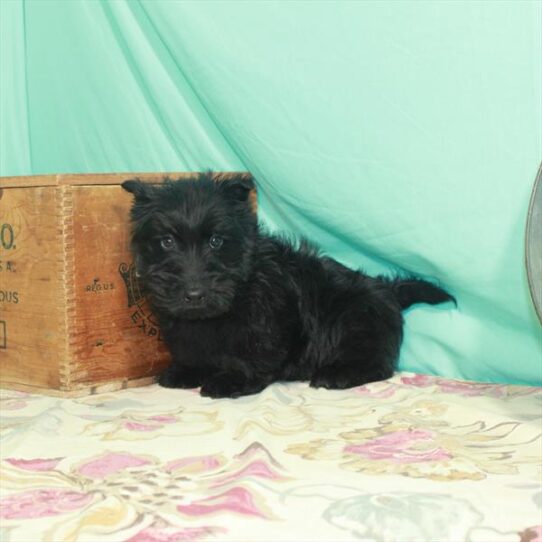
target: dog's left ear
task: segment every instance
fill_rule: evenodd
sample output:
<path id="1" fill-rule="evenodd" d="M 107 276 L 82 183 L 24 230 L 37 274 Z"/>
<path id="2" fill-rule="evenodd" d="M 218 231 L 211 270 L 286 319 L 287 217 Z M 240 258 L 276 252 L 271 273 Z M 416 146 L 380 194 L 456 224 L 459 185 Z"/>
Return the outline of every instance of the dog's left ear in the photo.
<path id="1" fill-rule="evenodd" d="M 136 200 L 143 201 L 149 201 L 151 198 L 151 193 L 152 187 L 138 179 L 132 179 L 124 181 L 120 186 L 125 190 L 131 193 L 135 196 Z"/>
<path id="2" fill-rule="evenodd" d="M 224 189 L 226 193 L 230 195 L 235 199 L 239 201 L 247 201 L 250 193 L 256 187 L 252 176 L 250 173 L 243 173 L 218 181 L 222 189 Z"/>

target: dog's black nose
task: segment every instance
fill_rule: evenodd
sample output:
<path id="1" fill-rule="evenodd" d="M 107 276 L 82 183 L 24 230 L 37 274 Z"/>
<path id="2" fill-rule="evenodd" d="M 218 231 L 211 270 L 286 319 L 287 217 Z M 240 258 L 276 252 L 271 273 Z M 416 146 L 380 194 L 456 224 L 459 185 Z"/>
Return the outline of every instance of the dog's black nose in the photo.
<path id="1" fill-rule="evenodd" d="M 185 294 L 185 301 L 189 303 L 194 302 L 200 302 L 204 301 L 205 297 L 205 295 L 203 289 L 199 288 L 192 288 L 188 290 L 187 290 Z"/>

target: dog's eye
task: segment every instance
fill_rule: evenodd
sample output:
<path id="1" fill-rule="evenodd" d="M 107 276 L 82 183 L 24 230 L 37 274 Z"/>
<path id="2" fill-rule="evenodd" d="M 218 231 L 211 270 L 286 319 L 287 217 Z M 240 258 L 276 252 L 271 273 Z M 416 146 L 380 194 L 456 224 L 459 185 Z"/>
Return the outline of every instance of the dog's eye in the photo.
<path id="1" fill-rule="evenodd" d="M 161 247 L 165 250 L 170 250 L 175 247 L 175 241 L 172 236 L 168 235 L 166 236 L 165 236 L 160 239 L 160 243 Z"/>
<path id="2" fill-rule="evenodd" d="M 221 247 L 223 243 L 223 238 L 215 234 L 210 237 L 209 242 L 209 246 L 213 249 L 217 249 Z"/>

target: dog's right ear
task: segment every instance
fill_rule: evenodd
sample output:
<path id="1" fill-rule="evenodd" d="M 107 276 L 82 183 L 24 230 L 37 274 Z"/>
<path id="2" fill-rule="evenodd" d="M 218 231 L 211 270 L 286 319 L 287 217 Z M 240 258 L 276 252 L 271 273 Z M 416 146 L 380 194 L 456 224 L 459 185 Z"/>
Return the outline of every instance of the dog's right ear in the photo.
<path id="1" fill-rule="evenodd" d="M 131 179 L 124 181 L 121 185 L 123 189 L 133 194 L 136 200 L 143 201 L 149 201 L 151 198 L 151 193 L 152 187 L 146 183 L 143 182 L 138 179 Z"/>
<path id="2" fill-rule="evenodd" d="M 217 177 L 219 180 L 219 186 L 235 200 L 244 202 L 248 200 L 250 192 L 255 189 L 254 179 L 250 173 L 243 173 L 232 176 L 222 177 Z"/>

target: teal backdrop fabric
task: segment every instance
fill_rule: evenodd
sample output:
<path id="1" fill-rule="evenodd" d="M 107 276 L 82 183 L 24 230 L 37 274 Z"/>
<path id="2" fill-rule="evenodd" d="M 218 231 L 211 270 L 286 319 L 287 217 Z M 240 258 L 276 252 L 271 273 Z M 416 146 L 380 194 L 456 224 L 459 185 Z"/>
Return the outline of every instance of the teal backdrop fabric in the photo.
<path id="1" fill-rule="evenodd" d="M 0 171 L 3 176 L 66 172 L 157 171 L 214 169 L 251 171 L 259 183 L 261 219 L 270 227 L 308 236 L 338 260 L 371 273 L 412 272 L 440 282 L 457 297 L 459 306 L 415 307 L 407 312 L 401 369 L 485 381 L 542 384 L 542 333 L 530 301 L 523 259 L 524 230 L 530 193 L 542 153 L 542 4 L 536 1 L 454 2 L 230 2 L 3 0 L 1 7 L 1 138 Z"/>

